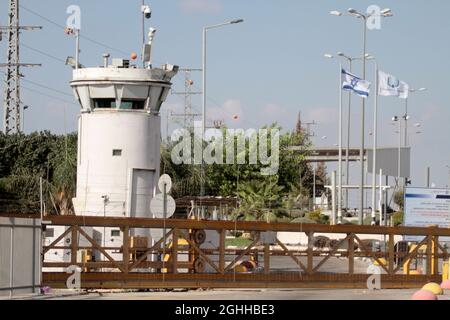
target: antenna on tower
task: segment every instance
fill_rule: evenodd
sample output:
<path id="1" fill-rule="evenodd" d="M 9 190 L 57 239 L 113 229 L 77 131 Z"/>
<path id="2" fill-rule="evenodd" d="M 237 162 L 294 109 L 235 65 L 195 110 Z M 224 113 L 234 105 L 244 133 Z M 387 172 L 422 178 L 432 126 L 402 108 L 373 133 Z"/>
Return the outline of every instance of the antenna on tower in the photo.
<path id="1" fill-rule="evenodd" d="M 22 115 L 23 111 L 21 105 L 22 103 L 20 93 L 20 78 L 24 76 L 20 72 L 21 67 L 41 66 L 41 64 L 23 63 L 20 62 L 20 43 L 19 38 L 21 30 L 27 30 L 42 29 L 42 26 L 21 26 L 19 23 L 19 0 L 9 0 L 8 19 L 8 26 L 0 26 L 0 33 L 7 33 L 7 63 L 0 63 L 0 67 L 6 67 L 5 95 L 4 99 L 3 130 L 5 134 L 18 133 L 22 131 Z"/>

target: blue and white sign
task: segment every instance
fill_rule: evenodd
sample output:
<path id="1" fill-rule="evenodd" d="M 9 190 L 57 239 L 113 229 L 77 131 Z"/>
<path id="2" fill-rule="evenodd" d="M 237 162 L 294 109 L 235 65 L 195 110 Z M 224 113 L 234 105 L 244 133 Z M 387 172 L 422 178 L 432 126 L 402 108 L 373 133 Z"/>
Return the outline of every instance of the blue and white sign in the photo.
<path id="1" fill-rule="evenodd" d="M 450 228 L 450 190 L 446 189 L 438 189 L 416 188 L 408 187 L 405 191 L 405 203 L 404 226 L 422 227 L 426 227 L 434 225 L 444 228 Z M 404 240 L 411 241 L 421 241 L 424 237 L 409 236 Z M 445 242 L 450 242 L 450 237 L 444 237 L 439 240 Z"/>

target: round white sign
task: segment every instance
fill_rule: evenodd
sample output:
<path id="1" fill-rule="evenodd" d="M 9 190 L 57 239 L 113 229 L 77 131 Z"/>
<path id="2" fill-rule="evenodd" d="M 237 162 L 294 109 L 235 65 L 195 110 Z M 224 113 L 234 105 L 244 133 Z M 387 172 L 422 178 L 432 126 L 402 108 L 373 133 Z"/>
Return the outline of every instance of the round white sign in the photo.
<path id="1" fill-rule="evenodd" d="M 158 182 L 158 186 L 161 193 L 164 192 L 164 185 L 166 185 L 166 192 L 169 193 L 171 189 L 172 185 L 172 181 L 170 176 L 166 174 L 165 174 L 161 176 Z"/>
<path id="2" fill-rule="evenodd" d="M 164 218 L 164 196 L 160 193 L 155 196 L 151 201 L 150 205 L 150 209 L 153 214 L 156 218 Z M 165 218 L 170 218 L 174 213 L 176 208 L 176 204 L 174 198 L 167 194 L 166 199 L 166 216 Z"/>

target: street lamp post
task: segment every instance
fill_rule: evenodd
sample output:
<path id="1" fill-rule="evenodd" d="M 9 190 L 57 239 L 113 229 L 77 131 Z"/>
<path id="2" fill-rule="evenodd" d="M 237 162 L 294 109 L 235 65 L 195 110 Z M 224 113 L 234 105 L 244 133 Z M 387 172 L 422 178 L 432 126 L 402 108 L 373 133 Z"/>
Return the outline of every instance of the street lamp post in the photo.
<path id="1" fill-rule="evenodd" d="M 213 29 L 233 24 L 237 24 L 245 21 L 242 19 L 234 20 L 220 24 L 207 26 L 203 28 L 202 47 L 202 108 L 202 138 L 201 140 L 202 144 L 201 181 L 201 196 L 205 196 L 205 168 L 203 150 L 203 143 L 205 140 L 206 113 L 206 53 L 206 49 L 207 31 Z"/>
<path id="2" fill-rule="evenodd" d="M 360 193 L 359 218 L 359 222 L 362 226 L 363 222 L 364 198 L 364 185 L 365 181 L 364 172 L 364 162 L 365 140 L 365 100 L 366 99 L 362 98 L 361 121 L 361 136 L 360 159 L 361 164 L 360 168 L 361 170 Z M 366 80 L 366 56 L 367 34 L 367 21 L 369 18 L 374 16 L 374 14 L 363 14 L 352 8 L 349 8 L 347 12 L 351 16 L 355 17 L 363 21 L 363 53 L 362 57 L 363 61 L 362 66 L 362 79 Z M 390 9 L 385 9 L 380 12 L 380 17 L 391 17 L 392 13 Z M 337 16 L 342 16 L 343 14 L 338 11 L 331 11 L 330 14 Z"/>
<path id="3" fill-rule="evenodd" d="M 405 101 L 405 114 L 404 116 L 406 121 L 405 122 L 404 141 L 404 146 L 407 147 L 408 145 L 408 122 L 409 118 L 407 117 L 409 116 L 408 111 L 408 102 L 409 98 L 406 98 Z M 427 88 L 421 87 L 423 88 L 415 89 L 409 89 L 409 92 L 412 93 L 422 92 L 427 90 Z"/>

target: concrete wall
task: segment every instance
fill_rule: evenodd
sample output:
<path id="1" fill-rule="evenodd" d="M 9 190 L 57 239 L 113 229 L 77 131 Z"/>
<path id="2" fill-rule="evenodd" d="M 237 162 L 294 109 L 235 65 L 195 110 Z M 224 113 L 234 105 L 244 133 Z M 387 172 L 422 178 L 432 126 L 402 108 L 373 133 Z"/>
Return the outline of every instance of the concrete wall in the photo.
<path id="1" fill-rule="evenodd" d="M 0 217 L 0 296 L 10 296 L 34 293 L 38 293 L 41 280 L 41 223 L 40 219 L 33 219 Z"/>

